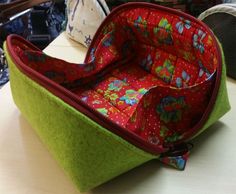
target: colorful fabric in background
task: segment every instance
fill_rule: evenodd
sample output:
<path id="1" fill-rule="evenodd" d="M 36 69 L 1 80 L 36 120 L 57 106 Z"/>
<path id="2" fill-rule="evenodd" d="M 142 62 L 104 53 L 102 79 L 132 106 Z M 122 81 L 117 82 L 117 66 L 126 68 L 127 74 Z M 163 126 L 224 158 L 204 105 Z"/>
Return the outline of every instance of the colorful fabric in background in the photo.
<path id="1" fill-rule="evenodd" d="M 40 48 L 43 49 L 62 32 L 63 28 L 63 24 L 65 21 L 65 6 L 64 1 L 58 1 L 54 4 L 50 3 L 46 3 L 36 6 L 30 11 L 24 14 L 19 16 L 13 20 L 6 23 L 1 23 L 0 30 L 0 58 L 1 56 L 0 63 L 0 87 L 7 83 L 9 79 L 9 75 L 7 66 L 4 54 L 2 50 L 3 43 L 6 39 L 9 34 L 16 34 L 20 35 L 24 37 Z M 0 3 L 9 3 L 9 1 L 0 1 Z"/>
<path id="2" fill-rule="evenodd" d="M 65 21 L 65 6 L 64 1 L 58 1 L 55 3 L 44 3 L 40 5 L 36 6 L 30 11 L 25 14 L 18 17 L 10 22 L 4 23 L 0 26 L 0 37 L 1 47 L 6 38 L 10 34 L 16 34 L 20 35 L 29 40 L 37 46 L 42 49 L 46 47 L 49 43 L 59 35 L 63 29 L 62 25 Z M 44 36 L 50 37 L 46 41 L 42 39 L 39 39 Z M 41 40 L 43 43 L 39 44 Z M 35 40 L 38 38 L 38 41 Z"/>
<path id="3" fill-rule="evenodd" d="M 3 51 L 0 47 L 0 88 L 6 83 L 9 81 L 9 74 L 6 61 L 5 58 L 5 56 Z"/>

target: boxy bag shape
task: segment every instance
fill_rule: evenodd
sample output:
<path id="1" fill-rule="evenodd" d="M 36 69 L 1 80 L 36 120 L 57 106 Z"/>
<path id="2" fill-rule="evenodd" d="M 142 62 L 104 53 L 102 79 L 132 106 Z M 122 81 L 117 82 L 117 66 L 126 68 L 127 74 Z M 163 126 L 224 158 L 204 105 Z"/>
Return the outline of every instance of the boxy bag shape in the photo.
<path id="1" fill-rule="evenodd" d="M 210 29 L 200 21 L 189 15 L 167 8 L 145 3 L 130 3 L 119 7 L 110 14 L 101 25 L 95 35 L 83 64 L 70 63 L 46 55 L 31 44 L 19 37 L 14 35 L 8 37 L 5 48 L 11 74 L 11 87 L 14 100 L 16 104 L 54 156 L 69 175 L 81 191 L 87 191 L 149 160 L 156 159 L 180 169 L 184 169 L 189 152 L 187 142 L 199 134 L 216 121 L 230 109 L 225 80 L 226 75 L 221 48 Z"/>

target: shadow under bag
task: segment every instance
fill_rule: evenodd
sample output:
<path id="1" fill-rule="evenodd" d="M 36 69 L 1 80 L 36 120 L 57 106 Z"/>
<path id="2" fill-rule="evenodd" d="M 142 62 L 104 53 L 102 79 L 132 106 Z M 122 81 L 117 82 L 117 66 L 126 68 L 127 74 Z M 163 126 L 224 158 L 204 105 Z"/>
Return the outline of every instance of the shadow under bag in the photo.
<path id="1" fill-rule="evenodd" d="M 184 169 L 189 153 L 188 142 L 202 132 L 216 121 L 230 109 L 226 87 L 226 75 L 222 49 L 210 29 L 200 21 L 189 15 L 167 8 L 146 3 L 130 3 L 121 6 L 111 12 L 98 29 L 90 46 L 83 64 L 71 63 L 48 56 L 25 40 L 15 35 L 9 36 L 4 46 L 10 69 L 12 94 L 16 104 L 42 140 L 64 169 L 70 176 L 81 191 L 87 191 L 149 160 L 156 159 L 180 169 Z"/>

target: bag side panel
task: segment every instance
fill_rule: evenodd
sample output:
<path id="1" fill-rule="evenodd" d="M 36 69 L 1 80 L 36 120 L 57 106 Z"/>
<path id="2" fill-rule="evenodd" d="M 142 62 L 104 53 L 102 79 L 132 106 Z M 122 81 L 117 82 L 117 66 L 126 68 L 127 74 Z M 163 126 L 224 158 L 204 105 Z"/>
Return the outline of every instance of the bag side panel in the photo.
<path id="1" fill-rule="evenodd" d="M 11 88 L 14 101 L 24 116 L 35 130 L 40 138 L 47 146 L 50 151 L 59 163 L 69 175 L 78 187 L 80 191 L 86 191 L 95 187 L 149 160 L 156 158 L 156 156 L 151 155 L 139 149 L 117 136 L 113 134 L 73 108 L 24 75 L 15 65 L 7 52 L 6 54 L 10 68 L 11 78 Z M 6 46 L 5 47 L 5 51 L 7 51 Z"/>
<path id="2" fill-rule="evenodd" d="M 196 137 L 197 136 L 214 123 L 218 120 L 226 113 L 230 110 L 230 105 L 227 91 L 226 82 L 226 65 L 225 63 L 223 50 L 221 45 L 218 40 L 218 42 L 220 47 L 222 59 L 222 70 L 221 81 L 217 97 L 215 103 L 215 104 L 211 113 L 209 116 L 208 120 L 204 125 L 201 130 L 190 139 L 192 139 Z"/>

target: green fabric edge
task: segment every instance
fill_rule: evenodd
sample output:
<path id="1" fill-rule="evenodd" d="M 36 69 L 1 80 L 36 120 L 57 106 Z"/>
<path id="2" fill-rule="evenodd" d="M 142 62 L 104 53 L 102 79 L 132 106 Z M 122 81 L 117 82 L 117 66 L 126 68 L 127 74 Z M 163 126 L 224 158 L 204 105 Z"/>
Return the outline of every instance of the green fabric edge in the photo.
<path id="1" fill-rule="evenodd" d="M 202 130 L 199 130 L 197 134 L 194 135 L 191 139 L 195 138 L 197 136 L 207 129 L 210 126 L 218 120 L 226 113 L 231 109 L 227 91 L 226 82 L 226 66 L 225 59 L 221 43 L 220 43 L 218 39 L 217 41 L 220 48 L 222 60 L 222 72 L 219 90 L 218 93 L 214 106 L 211 112 L 207 121 L 201 129 Z"/>
<path id="2" fill-rule="evenodd" d="M 71 178 L 81 192 L 87 191 L 141 164 L 158 157 L 145 152 L 129 143 L 123 139 L 107 130 L 76 110 L 24 75 L 15 65 L 8 53 L 5 44 L 4 48 L 10 69 L 10 82 L 13 98 L 15 103 L 21 111 L 24 116 L 35 130 L 44 144 L 46 144 L 49 150 Z"/>
<path id="3" fill-rule="evenodd" d="M 58 98 L 39 85 L 28 78 L 17 69 L 7 52 L 5 44 L 4 48 L 10 68 L 11 82 L 10 80 L 13 97 L 16 104 L 40 137 L 43 142 L 47 145 L 50 151 L 69 175 L 78 187 L 81 192 L 86 191 L 91 189 L 145 162 L 158 157 L 147 153 L 136 147 L 105 129 Z M 226 86 L 226 68 L 223 51 L 220 44 L 222 59 L 222 74 L 220 86 L 216 101 L 208 120 L 203 127 L 192 139 L 196 137 L 226 113 L 230 110 L 230 106 Z M 55 112 L 57 113 L 55 117 Z"/>

